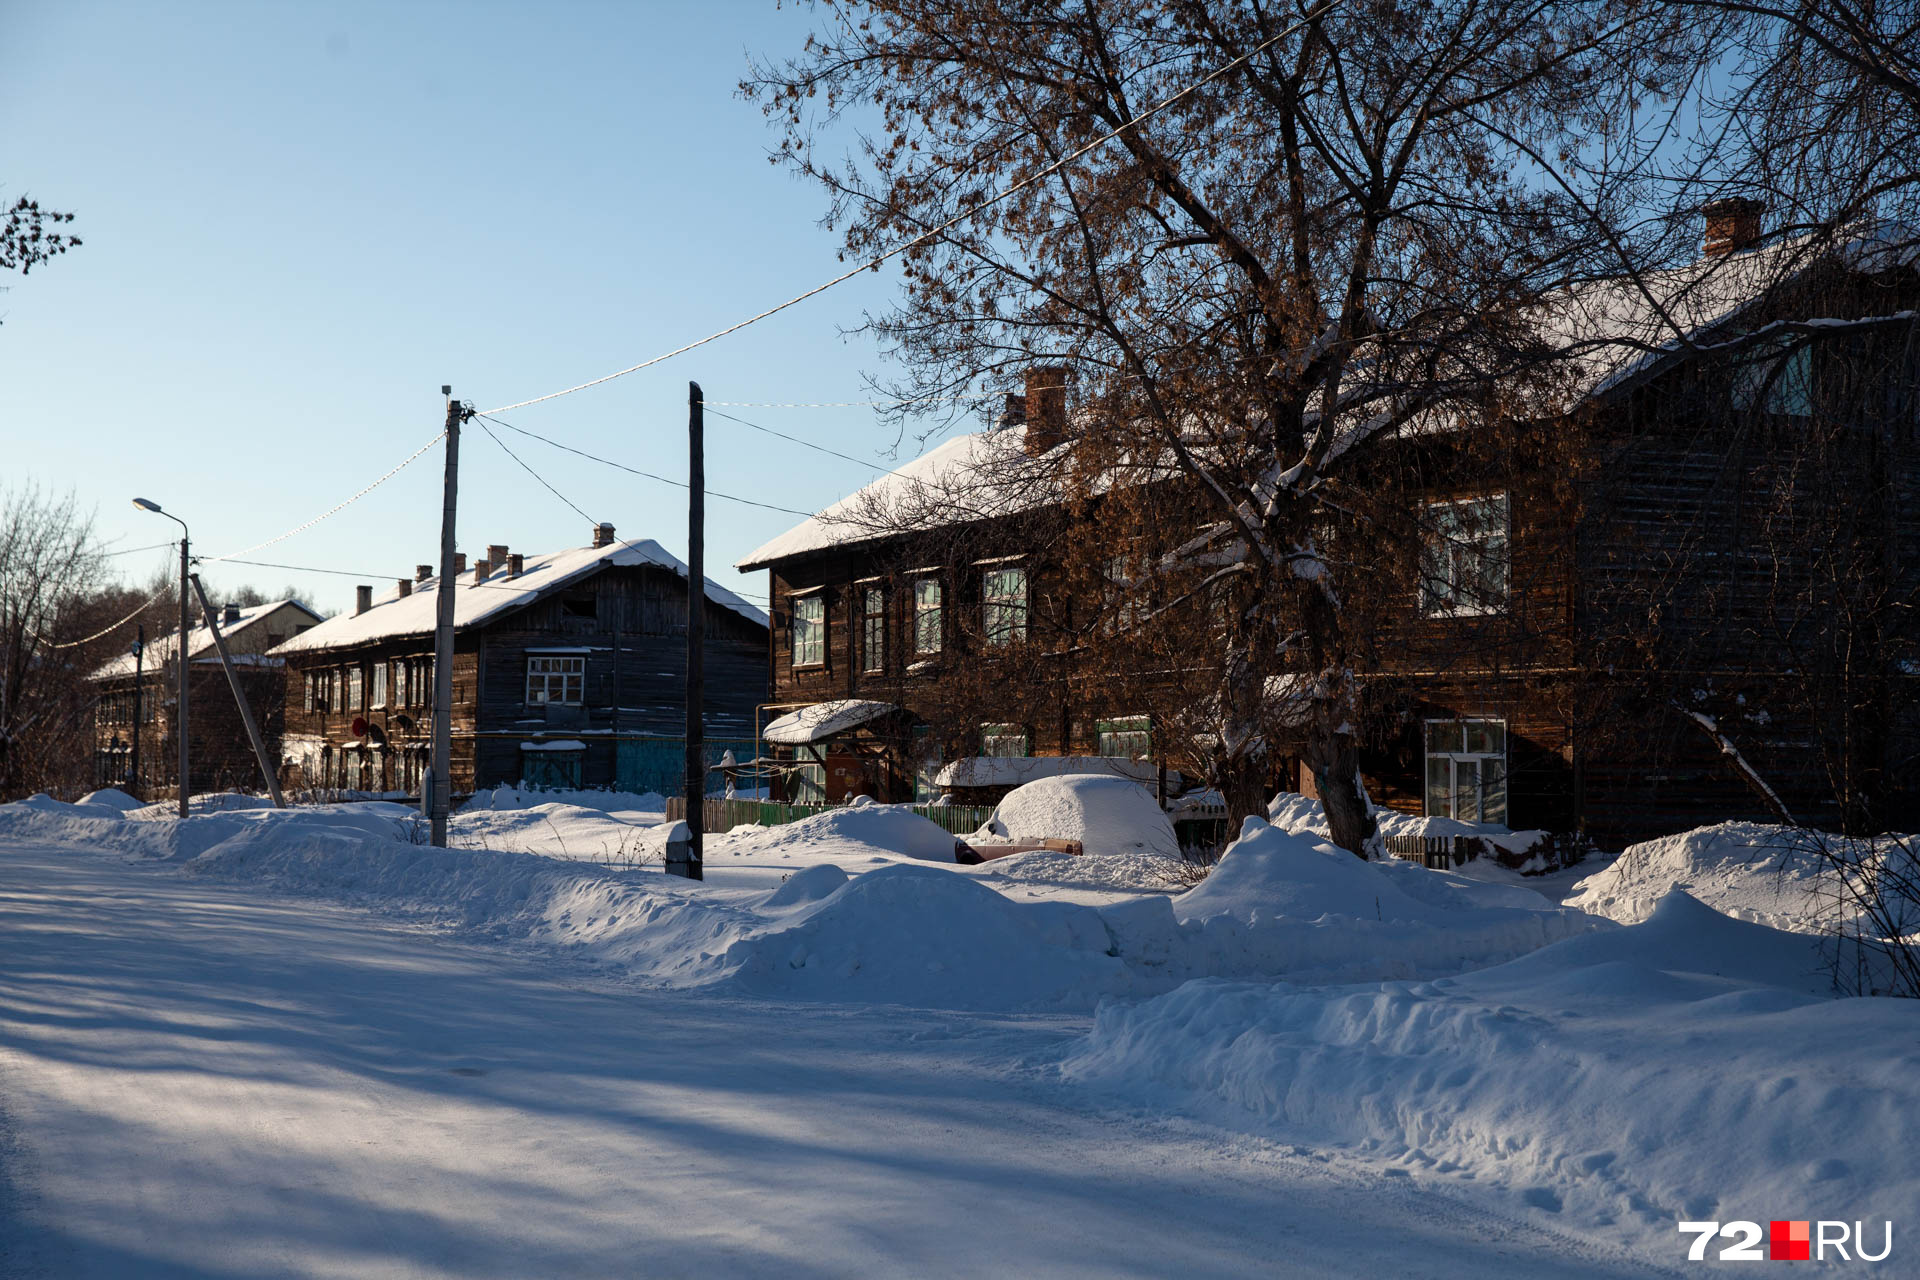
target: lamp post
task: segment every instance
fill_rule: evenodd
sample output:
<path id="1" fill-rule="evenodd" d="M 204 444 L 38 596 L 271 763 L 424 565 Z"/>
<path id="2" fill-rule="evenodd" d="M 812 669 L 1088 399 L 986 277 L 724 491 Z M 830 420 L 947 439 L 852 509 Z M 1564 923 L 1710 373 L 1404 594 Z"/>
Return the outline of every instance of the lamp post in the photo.
<path id="1" fill-rule="evenodd" d="M 135 497 L 132 502 L 138 508 L 162 515 L 180 525 L 183 531 L 180 548 L 178 659 L 178 690 L 176 715 L 178 740 L 178 816 L 184 820 L 189 813 L 190 781 L 188 734 L 189 671 L 189 533 L 187 524 L 151 500 Z"/>
<path id="2" fill-rule="evenodd" d="M 136 662 L 133 704 L 133 725 L 131 735 L 131 766 L 128 780 L 130 793 L 137 798 L 145 799 L 141 794 L 141 740 L 144 725 L 143 708 L 143 676 L 144 622 L 137 625 L 136 639 L 130 647 Z"/>

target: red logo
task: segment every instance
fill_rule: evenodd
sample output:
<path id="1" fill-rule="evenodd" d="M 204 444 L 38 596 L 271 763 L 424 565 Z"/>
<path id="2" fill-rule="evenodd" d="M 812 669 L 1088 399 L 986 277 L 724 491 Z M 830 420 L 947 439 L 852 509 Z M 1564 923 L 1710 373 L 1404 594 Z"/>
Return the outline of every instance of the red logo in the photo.
<path id="1" fill-rule="evenodd" d="M 1811 1260 L 1810 1248 L 1811 1242 L 1810 1221 L 1786 1220 L 1770 1220 L 1769 1260 Z"/>

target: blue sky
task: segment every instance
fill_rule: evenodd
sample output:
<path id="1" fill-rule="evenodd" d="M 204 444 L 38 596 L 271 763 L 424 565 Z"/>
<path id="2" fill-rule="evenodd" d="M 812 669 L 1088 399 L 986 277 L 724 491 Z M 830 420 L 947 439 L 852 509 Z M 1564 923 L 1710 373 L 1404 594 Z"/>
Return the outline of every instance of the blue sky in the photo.
<path id="1" fill-rule="evenodd" d="M 839 273 L 835 239 L 818 225 L 823 195 L 765 160 L 776 135 L 735 89 L 751 53 L 796 51 L 812 15 L 762 4 L 373 5 L 0 3 L 0 194 L 76 211 L 84 245 L 0 294 L 0 426 L 6 483 L 29 477 L 96 506 L 101 534 L 125 548 L 164 541 L 174 526 L 129 505 L 134 493 L 155 499 L 191 523 L 197 550 L 216 556 L 261 541 L 315 516 L 382 473 L 439 431 L 442 383 L 483 408 L 531 398 L 635 363 L 743 318 Z M 696 378 L 714 401 L 837 401 L 869 398 L 863 375 L 888 373 L 869 341 L 840 334 L 892 300 L 897 276 L 885 271 L 858 279 L 718 344 L 606 385 L 507 416 L 518 424 L 645 470 L 685 475 L 685 383 Z M 295 586 L 319 606 L 349 606 L 355 580 L 382 582 L 436 557 L 441 467 L 436 449 L 347 510 L 254 558 L 350 572 L 348 577 L 232 565 L 209 566 L 211 583 Z M 475 557 L 494 541 L 532 552 L 585 542 L 584 522 L 470 426 L 463 440 L 460 545 Z M 709 487 L 811 512 L 864 483 L 872 472 L 709 417 Z M 503 433 L 510 447 L 591 516 L 685 554 L 685 494 Z M 885 465 L 896 434 L 867 410 L 728 409 L 731 413 Z M 758 598 L 766 577 L 733 574 L 730 562 L 797 518 L 713 499 L 708 502 L 709 574 Z M 117 559 L 129 576 L 144 578 L 166 558 L 160 550 Z"/>

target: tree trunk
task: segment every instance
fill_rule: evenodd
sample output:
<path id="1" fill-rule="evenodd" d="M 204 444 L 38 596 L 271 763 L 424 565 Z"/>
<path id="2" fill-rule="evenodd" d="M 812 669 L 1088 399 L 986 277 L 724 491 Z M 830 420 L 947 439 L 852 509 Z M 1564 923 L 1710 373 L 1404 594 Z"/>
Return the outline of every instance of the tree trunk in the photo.
<path id="1" fill-rule="evenodd" d="M 1236 837 L 1247 817 L 1258 817 L 1263 821 L 1267 820 L 1269 798 L 1266 793 L 1266 771 L 1264 758 L 1242 756 L 1223 762 L 1217 784 L 1221 790 L 1229 824 L 1229 839 Z"/>
<path id="2" fill-rule="evenodd" d="M 1328 822 L 1331 839 L 1338 846 L 1362 858 L 1371 857 L 1370 848 L 1376 837 L 1378 825 L 1358 781 L 1358 748 L 1352 735 L 1335 733 L 1325 741 L 1309 744 L 1308 759 Z"/>

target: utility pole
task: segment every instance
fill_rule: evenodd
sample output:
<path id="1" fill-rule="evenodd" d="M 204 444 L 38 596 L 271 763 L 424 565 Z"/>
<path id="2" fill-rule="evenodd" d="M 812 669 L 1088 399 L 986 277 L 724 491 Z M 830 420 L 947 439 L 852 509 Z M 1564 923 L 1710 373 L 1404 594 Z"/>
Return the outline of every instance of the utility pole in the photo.
<path id="1" fill-rule="evenodd" d="M 189 816 L 190 784 L 190 761 L 188 723 L 190 659 L 189 650 L 189 537 L 184 522 L 180 549 L 180 598 L 178 644 L 178 691 L 176 716 L 178 739 L 178 816 L 184 820 Z"/>
<path id="2" fill-rule="evenodd" d="M 689 382 L 689 533 L 686 716 L 686 751 L 685 774 L 686 816 L 690 838 L 690 879 L 703 880 L 704 770 L 704 491 L 703 394 L 698 382 Z"/>
<path id="3" fill-rule="evenodd" d="M 457 501 L 459 436 L 463 410 L 451 396 L 451 386 L 441 387 L 447 400 L 445 467 L 439 579 L 436 588 L 436 620 L 430 767 L 426 787 L 432 846 L 446 848 L 451 795 L 450 766 L 450 733 L 455 611 L 455 528 Z"/>
<path id="4" fill-rule="evenodd" d="M 215 612 L 198 577 L 193 574 L 192 584 L 203 609 L 223 667 L 267 788 L 276 808 L 286 808 L 277 781 L 277 776 L 247 699 L 238 673 L 233 664 L 225 638 L 219 629 Z"/>
<path id="5" fill-rule="evenodd" d="M 133 726 L 131 747 L 130 792 L 137 798 L 145 798 L 140 795 L 141 736 L 143 731 L 142 700 L 144 637 L 144 622 L 137 625 L 133 651 L 136 661 L 136 674 L 133 703 Z"/>

